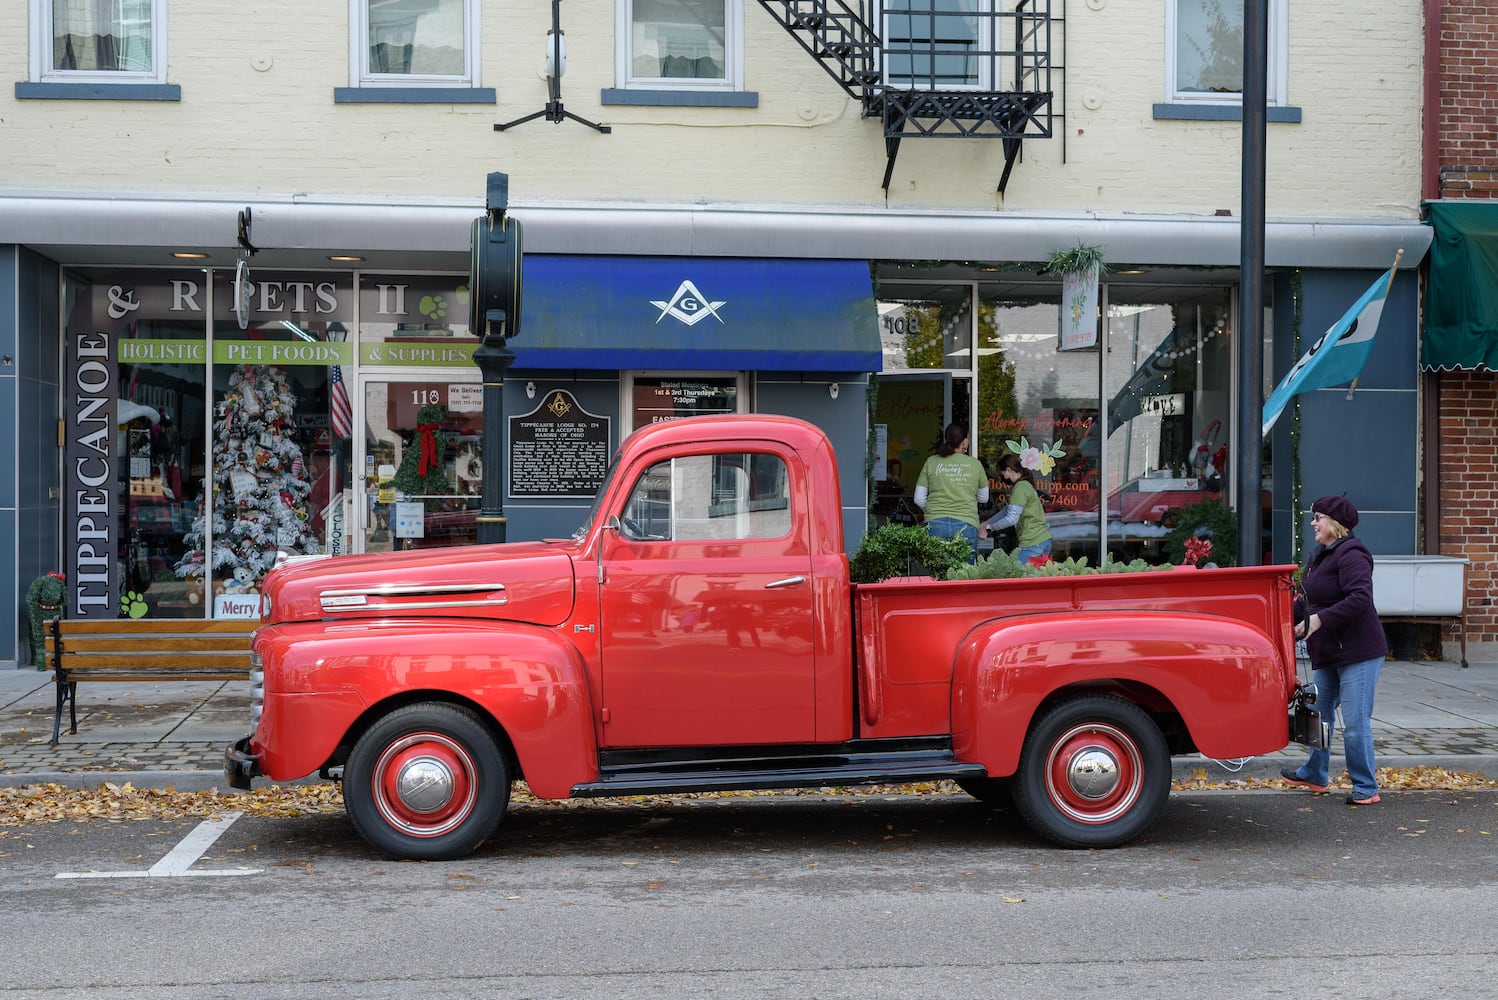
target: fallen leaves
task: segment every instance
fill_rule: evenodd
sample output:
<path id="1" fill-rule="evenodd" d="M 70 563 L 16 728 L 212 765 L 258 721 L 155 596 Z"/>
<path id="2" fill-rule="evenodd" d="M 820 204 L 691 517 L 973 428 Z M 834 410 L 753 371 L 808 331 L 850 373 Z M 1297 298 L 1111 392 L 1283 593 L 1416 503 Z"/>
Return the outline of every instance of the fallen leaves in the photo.
<path id="1" fill-rule="evenodd" d="M 270 786 L 248 792 L 224 793 L 217 789 L 184 792 L 171 788 L 137 788 L 128 782 L 121 784 L 106 782 L 94 789 L 76 789 L 49 783 L 0 788 L 0 826 L 16 826 L 37 823 L 94 820 L 113 822 L 215 817 L 234 811 L 257 816 L 296 816 L 343 811 L 341 787 L 330 783 L 303 785 Z"/>
<path id="2" fill-rule="evenodd" d="M 1431 766 L 1417 766 L 1408 768 L 1377 768 L 1376 773 L 1380 788 L 1386 790 L 1447 790 L 1454 791 L 1498 788 L 1498 780 L 1490 779 L 1480 772 L 1467 772 Z M 1172 790 L 1236 790 L 1301 788 L 1278 777 L 1266 778 L 1252 777 L 1212 780 L 1206 768 L 1196 768 L 1189 780 L 1172 782 Z M 1344 771 L 1332 780 L 1330 787 L 1335 790 L 1351 790 L 1351 783 Z"/>
<path id="3" fill-rule="evenodd" d="M 289 785 L 270 785 L 244 792 L 229 792 L 217 789 L 190 791 L 134 787 L 131 783 L 104 783 L 95 789 L 77 789 L 46 783 L 0 788 L 0 828 L 42 823 L 99 820 L 110 822 L 211 818 L 233 811 L 261 817 L 289 817 L 340 813 L 343 809 L 341 785 L 330 782 Z M 914 784 L 756 791 L 697 792 L 660 796 L 634 796 L 617 799 L 545 800 L 535 797 L 519 782 L 512 792 L 512 804 L 523 807 L 555 809 L 627 807 L 650 801 L 684 805 L 707 800 L 799 797 L 832 795 L 890 799 L 926 795 L 966 797 L 952 782 L 922 782 Z M 1378 768 L 1379 787 L 1388 790 L 1466 790 L 1498 788 L 1498 781 L 1476 772 L 1419 766 L 1408 768 Z M 1213 780 L 1206 768 L 1198 768 L 1188 780 L 1172 782 L 1175 790 L 1243 790 L 1292 788 L 1284 779 L 1247 777 Z M 888 840 L 910 836 L 889 826 L 884 836 Z M 1335 789 L 1351 788 L 1345 773 L 1332 783 Z"/>

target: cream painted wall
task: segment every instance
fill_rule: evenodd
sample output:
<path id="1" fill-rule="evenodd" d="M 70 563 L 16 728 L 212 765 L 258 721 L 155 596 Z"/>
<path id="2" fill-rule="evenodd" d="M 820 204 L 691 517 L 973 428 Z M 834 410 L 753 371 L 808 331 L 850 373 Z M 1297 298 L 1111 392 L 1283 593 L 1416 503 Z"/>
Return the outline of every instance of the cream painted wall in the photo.
<path id="1" fill-rule="evenodd" d="M 608 201 L 1056 212 L 1211 213 L 1238 209 L 1240 129 L 1236 122 L 1154 121 L 1151 109 L 1163 96 L 1164 32 L 1162 5 L 1135 0 L 1067 0 L 1065 163 L 1060 138 L 1027 141 L 1003 199 L 994 192 L 1002 167 L 1001 143 L 990 140 L 905 140 L 887 199 L 879 186 L 886 159 L 880 130 L 754 0 L 744 0 L 746 87 L 761 97 L 756 109 L 601 107 L 599 89 L 613 86 L 614 0 L 566 0 L 561 9 L 570 57 L 561 95 L 568 110 L 615 128 L 605 137 L 575 123 L 533 122 L 502 134 L 491 126 L 540 109 L 546 100 L 542 47 L 551 5 L 540 0 L 489 0 L 483 7 L 483 84 L 499 91 L 496 105 L 334 105 L 333 88 L 348 85 L 347 5 L 337 0 L 266 0 L 252 5 L 170 4 L 168 80 L 182 87 L 182 102 L 16 100 L 12 86 L 0 93 L 0 190 L 334 197 L 482 202 L 485 173 L 508 171 L 514 203 Z M 1419 196 L 1422 29 L 1420 5 L 1402 0 L 1326 0 L 1290 6 L 1289 101 L 1304 111 L 1302 123 L 1269 125 L 1267 210 L 1271 218 L 1417 218 Z M 26 3 L 0 3 L 0 64 L 24 81 L 27 63 Z"/>

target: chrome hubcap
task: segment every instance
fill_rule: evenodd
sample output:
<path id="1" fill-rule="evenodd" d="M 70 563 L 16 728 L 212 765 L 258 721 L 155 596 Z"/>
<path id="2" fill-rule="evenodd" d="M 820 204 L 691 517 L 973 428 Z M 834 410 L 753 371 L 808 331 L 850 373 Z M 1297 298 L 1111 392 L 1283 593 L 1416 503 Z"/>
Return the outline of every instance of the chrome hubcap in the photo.
<path id="1" fill-rule="evenodd" d="M 429 756 L 419 756 L 403 762 L 395 781 L 395 792 L 404 807 L 418 814 L 429 814 L 441 810 L 452 801 L 455 791 L 455 783 L 453 773 L 440 759 Z"/>
<path id="2" fill-rule="evenodd" d="M 1071 760 L 1067 768 L 1068 782 L 1077 795 L 1090 800 L 1102 799 L 1113 793 L 1120 780 L 1118 762 L 1111 754 L 1102 749 L 1093 747 L 1076 754 Z"/>

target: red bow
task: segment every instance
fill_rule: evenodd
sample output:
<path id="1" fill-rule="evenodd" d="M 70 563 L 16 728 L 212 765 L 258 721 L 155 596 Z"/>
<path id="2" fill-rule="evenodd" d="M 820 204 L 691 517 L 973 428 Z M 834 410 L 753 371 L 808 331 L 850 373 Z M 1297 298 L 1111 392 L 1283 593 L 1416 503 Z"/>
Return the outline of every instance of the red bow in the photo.
<path id="1" fill-rule="evenodd" d="M 1209 559 L 1212 551 L 1212 544 L 1209 539 L 1192 537 L 1185 540 L 1185 557 L 1182 565 L 1189 565 L 1198 566 Z"/>
<path id="2" fill-rule="evenodd" d="M 417 474 L 421 477 L 426 477 L 429 467 L 435 469 L 438 462 L 437 447 L 435 433 L 439 426 L 439 423 L 419 423 L 417 428 L 421 441 L 421 451 Z"/>

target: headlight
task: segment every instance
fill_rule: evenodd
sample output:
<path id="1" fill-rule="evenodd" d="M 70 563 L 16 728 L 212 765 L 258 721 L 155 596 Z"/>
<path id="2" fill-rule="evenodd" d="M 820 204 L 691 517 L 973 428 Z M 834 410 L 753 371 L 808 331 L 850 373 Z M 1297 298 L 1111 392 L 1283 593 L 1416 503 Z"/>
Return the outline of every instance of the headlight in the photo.
<path id="1" fill-rule="evenodd" d="M 260 616 L 263 621 L 269 621 L 271 617 L 273 606 L 273 602 L 269 593 L 261 593 Z"/>

